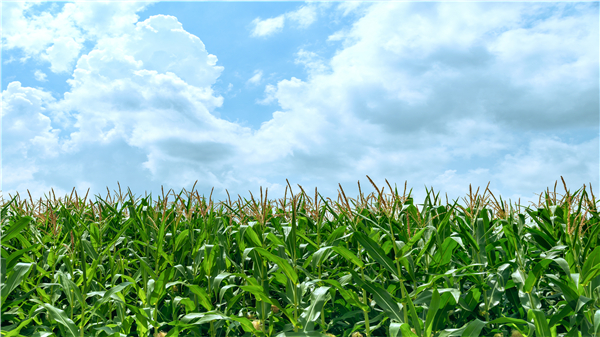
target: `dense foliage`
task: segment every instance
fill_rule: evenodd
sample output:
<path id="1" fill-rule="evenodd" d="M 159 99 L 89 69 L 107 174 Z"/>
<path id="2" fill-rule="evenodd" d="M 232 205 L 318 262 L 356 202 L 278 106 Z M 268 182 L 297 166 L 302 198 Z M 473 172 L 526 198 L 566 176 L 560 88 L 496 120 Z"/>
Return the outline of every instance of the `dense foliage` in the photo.
<path id="1" fill-rule="evenodd" d="M 21 199 L 17 196 L 2 204 L 1 314 L 2 336 L 401 336 L 405 337 L 442 336 L 594 336 L 600 329 L 600 220 L 594 195 L 580 190 L 557 199 L 556 187 L 540 195 L 540 203 L 521 212 L 521 206 L 470 192 L 464 207 L 455 202 L 442 207 L 439 195 L 429 191 L 424 204 L 415 205 L 405 187 L 402 196 L 387 183 L 388 193 L 374 185 L 376 193 L 347 199 L 341 186 L 337 201 L 304 192 L 291 195 L 291 186 L 283 199 L 270 200 L 261 192 L 260 199 L 214 202 L 193 191 L 163 195 L 154 204 L 151 196 L 136 198 L 131 194 L 113 193 L 94 201 L 74 195 L 59 199 L 52 195 L 43 200 Z"/>

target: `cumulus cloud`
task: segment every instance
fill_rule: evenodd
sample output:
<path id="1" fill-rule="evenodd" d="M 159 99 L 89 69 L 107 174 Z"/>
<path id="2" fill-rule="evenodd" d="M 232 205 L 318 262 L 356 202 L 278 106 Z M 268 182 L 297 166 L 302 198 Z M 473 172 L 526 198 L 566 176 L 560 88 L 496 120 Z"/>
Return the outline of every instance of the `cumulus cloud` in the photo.
<path id="1" fill-rule="evenodd" d="M 107 2 L 88 2 L 66 3 L 60 13 L 54 15 L 46 11 L 37 15 L 33 14 L 40 3 L 24 2 L 7 2 L 2 4 L 3 33 L 2 40 L 2 47 L 6 50 L 17 48 L 21 49 L 27 54 L 25 58 L 32 57 L 49 62 L 51 71 L 57 73 L 71 71 L 75 61 L 80 54 L 86 39 L 93 40 L 106 36 L 112 36 L 126 33 L 126 29 L 131 29 L 139 17 L 134 13 L 144 8 L 149 2 L 140 3 L 124 2 L 113 3 Z"/>
<path id="2" fill-rule="evenodd" d="M 9 84 L 7 89 L 2 92 L 2 182 L 5 186 L 10 186 L 16 190 L 24 191 L 28 188 L 38 194 L 33 195 L 42 195 L 36 187 L 49 187 L 49 183 L 36 185 L 34 175 L 41 169 L 36 163 L 40 160 L 47 160 L 57 156 L 59 144 L 58 139 L 59 130 L 52 128 L 49 112 L 49 106 L 55 101 L 50 93 L 34 88 L 22 87 L 20 82 L 16 81 Z"/>
<path id="3" fill-rule="evenodd" d="M 235 124 L 222 120 L 211 113 L 222 104 L 223 98 L 214 94 L 212 87 L 224 67 L 216 65 L 217 58 L 207 52 L 201 39 L 185 31 L 175 17 L 158 15 L 127 28 L 127 34 L 101 36 L 91 52 L 80 57 L 68 82 L 71 88 L 60 101 L 53 101 L 51 94 L 31 88 L 24 88 L 14 81 L 3 94 L 4 125 L 22 126 L 32 130 L 4 131 L 13 152 L 21 158 L 10 162 L 18 163 L 27 170 L 5 165 L 5 171 L 14 172 L 4 176 L 6 185 L 23 191 L 24 183 L 50 180 L 60 185 L 88 186 L 92 180 L 96 190 L 121 178 L 139 190 L 155 178 L 166 184 L 181 184 L 183 179 L 203 170 L 208 177 L 232 159 L 247 130 Z M 62 124 L 66 130 L 53 129 L 48 116 L 55 116 L 51 123 Z M 63 162 L 47 157 L 58 154 Z M 216 179 L 205 184 L 220 185 Z M 171 178 L 156 178 L 166 174 Z M 46 114 L 38 113 L 47 110 Z"/>
<path id="4" fill-rule="evenodd" d="M 382 182 L 383 178 L 407 177 L 409 181 L 442 182 L 452 174 L 463 186 L 441 184 L 457 195 L 463 194 L 467 180 L 485 185 L 489 181 L 502 181 L 505 168 L 515 164 L 507 156 L 520 144 L 536 138 L 530 133 L 570 128 L 587 128 L 587 136 L 597 134 L 598 116 L 598 18 L 584 5 L 576 7 L 579 14 L 563 17 L 561 5 L 554 6 L 555 14 L 544 23 L 531 19 L 542 9 L 548 10 L 547 5 L 536 6 L 488 4 L 451 4 L 379 3 L 371 6 L 346 34 L 339 36 L 348 44 L 330 60 L 331 73 L 312 77 L 305 82 L 295 78 L 279 82 L 267 97 L 275 97 L 281 108 L 257 133 L 258 137 L 288 140 L 279 144 L 281 152 L 293 153 L 290 167 L 316 172 L 311 181 L 343 180 L 343 175 L 359 177 L 369 174 Z M 570 145 L 565 138 L 557 144 L 580 166 L 586 161 L 574 153 L 588 153 L 588 163 L 597 162 L 597 140 L 581 145 Z M 506 184 L 506 190 L 532 193 L 535 186 L 547 186 L 550 175 L 544 177 L 511 170 L 515 180 L 528 180 L 531 184 Z M 552 171 L 556 180 L 561 174 L 576 181 L 599 181 L 593 165 L 574 174 L 567 166 Z M 544 47 L 548 54 L 540 55 L 530 43 L 513 42 L 512 34 L 522 35 Z M 300 50 L 296 62 L 311 65 L 316 54 Z M 565 40 L 570 47 L 558 52 Z"/>
<path id="5" fill-rule="evenodd" d="M 483 187 L 491 180 L 490 190 L 525 200 L 563 175 L 569 184 L 598 183 L 598 17 L 588 4 L 400 3 L 370 3 L 354 24 L 336 37 L 343 45 L 331 59 L 301 48 L 293 59 L 310 73 L 305 81 L 293 76 L 266 86 L 260 104 L 277 104 L 277 111 L 256 130 L 218 118 L 213 111 L 224 102 L 212 89 L 223 70 L 198 37 L 186 32 L 175 17 L 160 15 L 132 23 L 136 8 L 121 8 L 120 20 L 107 19 L 73 34 L 95 39 L 95 47 L 84 55 L 76 56 L 69 89 L 59 101 L 43 90 L 25 87 L 14 81 L 3 94 L 3 134 L 10 144 L 9 165 L 4 165 L 5 185 L 11 190 L 29 186 L 92 186 L 99 191 L 117 180 L 136 191 L 153 188 L 160 184 L 179 189 L 200 180 L 198 188 L 206 191 L 215 186 L 220 198 L 226 189 L 240 193 L 260 185 L 270 187 L 269 196 L 283 195 L 285 178 L 332 196 L 341 182 L 349 196 L 357 193 L 356 180 L 370 176 L 379 184 L 408 181 L 415 188 L 414 197 L 423 201 L 423 184 L 448 192 L 450 198 L 464 196 L 470 184 Z M 35 42 L 18 45 L 32 55 L 42 55 L 50 45 Z M 278 28 L 272 23 L 258 30 L 264 37 L 284 27 L 284 15 Z M 121 29 L 102 35 L 102 24 L 119 25 Z M 248 82 L 259 84 L 263 75 L 259 69 Z M 553 13 L 541 21 L 537 16 L 542 12 Z M 10 34 L 3 43 L 18 43 Z M 65 14 L 64 22 L 78 22 Z"/>
<path id="6" fill-rule="evenodd" d="M 77 42 L 72 37 L 60 37 L 55 39 L 53 44 L 49 47 L 46 50 L 41 56 L 42 58 L 47 60 L 51 65 L 50 70 L 55 73 L 67 72 L 71 70 L 72 64 L 75 59 L 78 55 L 83 45 Z"/>
<path id="7" fill-rule="evenodd" d="M 78 131 L 71 134 L 67 145 L 73 150 L 83 143 L 94 142 L 107 143 L 123 138 L 129 145 L 143 148 L 149 151 L 159 150 L 161 146 L 150 145 L 171 138 L 187 138 L 190 142 L 220 139 L 237 127 L 214 116 L 210 113 L 223 102 L 222 96 L 215 96 L 211 87 L 217 79 L 223 68 L 216 65 L 217 58 L 207 52 L 200 39 L 181 29 L 181 25 L 175 17 L 158 15 L 137 24 L 132 35 L 102 38 L 90 53 L 81 57 L 73 74 L 73 79 L 68 81 L 72 88 L 60 105 L 62 109 L 78 112 L 77 117 Z"/>
<path id="8" fill-rule="evenodd" d="M 264 37 L 275 34 L 283 29 L 285 21 L 285 15 L 281 15 L 276 17 L 263 20 L 259 18 L 253 19 L 252 23 L 254 27 L 251 34 L 252 37 Z"/>

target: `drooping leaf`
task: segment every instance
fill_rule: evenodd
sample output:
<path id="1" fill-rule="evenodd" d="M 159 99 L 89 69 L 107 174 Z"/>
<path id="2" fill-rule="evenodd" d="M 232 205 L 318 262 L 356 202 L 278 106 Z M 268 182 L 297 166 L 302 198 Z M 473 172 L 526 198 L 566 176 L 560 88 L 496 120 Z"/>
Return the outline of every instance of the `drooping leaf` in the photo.
<path id="1" fill-rule="evenodd" d="M 377 243 L 367 236 L 360 232 L 356 232 L 353 234 L 359 242 L 367 251 L 370 256 L 379 264 L 385 268 L 394 275 L 399 278 L 401 277 L 398 273 L 398 271 L 394 265 L 392 260 L 386 256 L 385 252 L 381 249 Z"/>
<path id="2" fill-rule="evenodd" d="M 25 216 L 21 218 L 17 221 L 18 222 L 12 224 L 5 232 L 2 236 L 1 239 L 1 245 L 4 246 L 13 238 L 17 236 L 32 220 L 33 222 L 33 218 L 29 216 Z"/>
<path id="3" fill-rule="evenodd" d="M 64 327 L 67 333 L 68 337 L 77 337 L 80 335 L 80 331 L 71 319 L 67 316 L 63 310 L 57 308 L 52 305 L 47 303 L 42 304 L 47 311 L 50 316 L 51 317 Z"/>
<path id="4" fill-rule="evenodd" d="M 314 330 L 314 324 L 317 319 L 321 313 L 321 309 L 322 309 L 325 303 L 331 299 L 329 292 L 330 287 L 319 287 L 312 292 L 311 296 L 310 305 L 306 308 L 302 314 L 300 321 L 302 323 L 304 332 L 308 332 Z"/>
<path id="5" fill-rule="evenodd" d="M 389 292 L 373 282 L 370 282 L 366 280 L 363 281 L 357 273 L 351 270 L 354 279 L 360 287 L 365 289 L 368 292 L 373 295 L 374 300 L 378 306 L 382 308 L 389 316 L 389 317 L 401 322 L 405 323 L 400 313 L 401 309 L 400 305 L 393 297 Z"/>
<path id="6" fill-rule="evenodd" d="M 2 285 L 1 294 L 2 301 L 3 303 L 13 290 L 17 288 L 21 283 L 23 279 L 29 272 L 33 263 L 17 263 L 14 267 L 11 274 L 8 277 L 5 284 Z"/>

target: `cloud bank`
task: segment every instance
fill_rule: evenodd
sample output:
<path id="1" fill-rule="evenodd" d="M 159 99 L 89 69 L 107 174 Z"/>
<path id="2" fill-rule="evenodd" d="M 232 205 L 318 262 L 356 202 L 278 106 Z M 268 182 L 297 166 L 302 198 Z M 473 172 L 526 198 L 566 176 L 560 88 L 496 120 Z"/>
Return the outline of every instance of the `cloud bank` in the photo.
<path id="1" fill-rule="evenodd" d="M 357 195 L 356 180 L 367 186 L 366 174 L 382 185 L 386 179 L 401 186 L 407 179 L 419 203 L 424 198 L 424 184 L 453 198 L 464 196 L 470 184 L 485 187 L 490 180 L 490 190 L 507 198 L 529 200 L 563 176 L 573 190 L 585 183 L 598 187 L 599 158 L 598 3 L 582 4 L 422 3 L 373 3 L 364 9 L 351 27 L 333 34 L 340 47 L 331 58 L 301 45 L 292 62 L 303 66 L 307 77 L 304 81 L 294 76 L 266 85 L 260 104 L 278 104 L 270 119 L 255 130 L 220 118 L 215 111 L 225 100 L 212 89 L 224 70 L 199 37 L 187 32 L 175 16 L 156 15 L 140 22 L 136 14 L 145 5 L 137 3 L 66 3 L 60 13 L 30 14 L 31 4 L 3 3 L 3 15 L 7 15 L 2 42 L 5 49 L 21 49 L 26 56 L 45 62 L 53 73 L 71 72 L 68 91 L 58 99 L 50 92 L 12 81 L 2 93 L 3 143 L 2 173 L 3 193 L 25 192 L 43 196 L 52 186 L 59 195 L 74 187 L 100 193 L 118 182 L 138 193 L 160 190 L 160 185 L 180 191 L 198 181 L 197 188 L 207 194 L 214 185 L 217 198 L 225 198 L 225 188 L 236 194 L 268 186 L 270 197 L 283 196 L 285 179 L 333 197 L 340 182 L 348 195 Z M 282 31 L 287 19 L 302 28 L 315 23 L 316 15 L 305 7 L 267 20 L 255 19 L 252 36 L 263 37 Z M 343 16 L 356 9 L 347 5 L 330 9 Z M 247 83 L 261 84 L 262 72 L 257 72 Z M 82 54 L 84 41 L 93 41 L 93 49 Z"/>

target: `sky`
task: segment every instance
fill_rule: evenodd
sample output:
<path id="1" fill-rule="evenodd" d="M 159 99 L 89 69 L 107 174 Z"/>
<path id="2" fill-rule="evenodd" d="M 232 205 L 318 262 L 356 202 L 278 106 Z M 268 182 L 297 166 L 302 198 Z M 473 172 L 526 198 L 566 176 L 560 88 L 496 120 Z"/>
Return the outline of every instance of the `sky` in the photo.
<path id="1" fill-rule="evenodd" d="M 571 192 L 590 184 L 600 196 L 599 7 L 596 2 L 110 2 L 2 2 L 1 75 L 2 114 L 2 196 L 31 193 L 36 200 L 53 190 L 57 196 L 69 194 L 74 187 L 79 194 L 102 195 L 121 187 L 137 196 L 193 188 L 207 197 L 214 186 L 213 200 L 258 194 L 267 187 L 269 199 L 283 197 L 287 178 L 297 194 L 300 184 L 310 195 L 316 189 L 325 197 L 336 198 L 340 183 L 348 197 L 357 197 L 359 181 L 363 192 L 372 192 L 367 175 L 380 187 L 396 184 L 401 194 L 406 183 L 417 203 L 422 203 L 429 188 L 452 201 L 487 186 L 495 196 L 526 206 L 548 188 L 564 194 L 561 175 Z"/>

